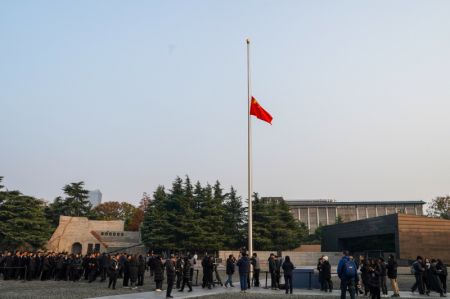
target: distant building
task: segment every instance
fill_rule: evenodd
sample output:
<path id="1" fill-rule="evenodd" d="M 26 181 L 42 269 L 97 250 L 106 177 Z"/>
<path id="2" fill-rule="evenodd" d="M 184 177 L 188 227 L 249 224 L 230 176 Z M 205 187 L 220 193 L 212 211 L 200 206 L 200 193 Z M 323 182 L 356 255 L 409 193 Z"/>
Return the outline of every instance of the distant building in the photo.
<path id="1" fill-rule="evenodd" d="M 89 202 L 91 203 L 93 208 L 101 204 L 102 198 L 102 194 L 99 189 L 95 190 L 89 191 L 88 198 Z"/>
<path id="2" fill-rule="evenodd" d="M 361 220 L 381 216 L 399 213 L 403 213 L 409 215 L 423 215 L 423 209 L 424 201 L 366 201 L 344 202 L 338 202 L 334 200 L 287 200 L 285 201 L 290 207 L 291 212 L 295 218 L 304 223 L 308 228 L 310 233 L 314 233 L 315 229 L 320 225 L 322 226 L 335 224 L 339 218 L 342 222 L 347 222 Z"/>
<path id="3" fill-rule="evenodd" d="M 48 250 L 58 252 L 80 253 L 85 254 L 95 252 L 109 252 L 124 251 L 138 253 L 145 252 L 145 247 L 141 243 L 139 232 L 131 231 L 124 231 L 124 220 L 119 220 L 105 221 L 93 220 L 83 217 L 60 216 L 59 225 L 48 242 L 46 246 Z"/>

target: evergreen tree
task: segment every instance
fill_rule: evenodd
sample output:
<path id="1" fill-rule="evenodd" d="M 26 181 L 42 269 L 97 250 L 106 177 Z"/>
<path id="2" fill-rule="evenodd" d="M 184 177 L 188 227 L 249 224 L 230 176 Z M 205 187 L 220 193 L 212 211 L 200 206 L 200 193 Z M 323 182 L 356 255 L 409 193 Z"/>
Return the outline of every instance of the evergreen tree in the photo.
<path id="1" fill-rule="evenodd" d="M 300 222 L 294 218 L 290 212 L 289 207 L 284 200 L 275 198 L 269 198 L 259 199 L 256 193 L 253 208 L 253 230 L 255 247 L 261 250 L 282 250 L 293 249 L 299 246 L 304 236 L 304 230 L 302 230 Z"/>
<path id="2" fill-rule="evenodd" d="M 169 236 L 165 230 L 168 224 L 168 221 L 165 204 L 167 197 L 164 186 L 158 186 L 153 195 L 153 199 L 148 206 L 145 212 L 143 224 L 141 228 L 141 237 L 143 242 L 150 248 L 155 250 L 162 249 L 170 249 Z"/>
<path id="3" fill-rule="evenodd" d="M 200 249 L 196 246 L 198 246 L 199 236 L 202 236 L 202 228 L 198 220 L 198 215 L 196 212 L 195 208 L 194 189 L 191 183 L 189 176 L 186 176 L 184 183 L 183 194 L 182 208 L 184 212 L 181 212 L 184 214 L 181 222 L 180 223 L 182 230 L 181 236 L 183 239 L 181 249 L 186 251 Z"/>
<path id="4" fill-rule="evenodd" d="M 89 216 L 92 205 L 88 200 L 88 193 L 90 192 L 83 188 L 85 182 L 71 183 L 63 187 L 63 190 L 66 195 L 65 201 L 66 209 L 66 216 Z"/>
<path id="5" fill-rule="evenodd" d="M 223 216 L 223 208 L 220 197 L 221 195 L 221 191 L 215 189 L 218 187 L 220 188 L 220 185 L 214 187 L 214 193 L 212 186 L 208 183 L 203 190 L 204 206 L 202 209 L 201 217 L 201 221 L 203 228 L 203 249 L 210 251 L 218 250 L 223 247 L 225 239 L 223 232 L 224 221 Z"/>
<path id="6" fill-rule="evenodd" d="M 15 248 L 22 247 L 28 249 L 36 249 L 42 247 L 50 236 L 50 226 L 44 214 L 44 202 L 30 196 L 23 195 L 18 191 L 3 191 L 0 187 L 0 198 L 2 201 L 0 204 L 0 247 L 10 247 Z"/>
<path id="7" fill-rule="evenodd" d="M 46 217 L 50 222 L 52 228 L 54 229 L 58 226 L 59 222 L 60 215 L 66 215 L 69 213 L 67 212 L 68 208 L 66 206 L 65 202 L 62 197 L 59 196 L 55 198 L 54 202 L 45 207 L 45 213 Z"/>
<path id="8" fill-rule="evenodd" d="M 258 193 L 254 193 L 253 198 L 252 211 L 253 209 L 253 236 L 254 248 L 257 248 L 259 250 L 273 250 L 272 236 L 271 232 L 273 228 L 272 225 L 272 220 L 271 216 L 273 213 L 268 206 L 266 202 L 259 198 Z M 248 225 L 248 221 L 246 224 Z M 248 214 L 248 208 L 247 211 Z M 248 240 L 245 241 L 248 242 Z"/>
<path id="9" fill-rule="evenodd" d="M 197 181 L 194 187 L 193 192 L 193 211 L 192 211 L 194 219 L 193 224 L 193 228 L 195 229 L 195 233 L 190 238 L 193 247 L 190 249 L 195 249 L 200 251 L 205 250 L 207 242 L 205 242 L 206 234 L 206 223 L 204 220 L 205 214 L 204 209 L 206 205 L 205 200 L 205 193 L 199 181 Z"/>
<path id="10" fill-rule="evenodd" d="M 226 249 L 233 249 L 240 248 L 245 245 L 245 224 L 244 220 L 245 214 L 245 210 L 242 206 L 241 198 L 237 196 L 236 190 L 231 186 L 230 192 L 226 195 L 224 205 L 225 214 L 224 215 L 224 235 L 226 239 L 224 245 Z"/>

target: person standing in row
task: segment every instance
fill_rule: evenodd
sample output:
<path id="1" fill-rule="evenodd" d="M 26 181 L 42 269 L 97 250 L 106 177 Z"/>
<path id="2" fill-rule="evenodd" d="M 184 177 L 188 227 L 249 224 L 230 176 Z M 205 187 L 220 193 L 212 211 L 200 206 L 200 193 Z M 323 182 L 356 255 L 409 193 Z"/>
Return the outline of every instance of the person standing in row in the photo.
<path id="1" fill-rule="evenodd" d="M 228 259 L 226 261 L 226 269 L 227 279 L 224 285 L 227 289 L 229 283 L 230 287 L 234 287 L 232 280 L 232 277 L 235 271 L 235 266 L 236 260 L 233 255 L 234 254 L 230 254 Z"/>
<path id="2" fill-rule="evenodd" d="M 136 289 L 137 288 L 136 283 L 137 285 L 138 273 L 138 264 L 137 257 L 134 253 L 134 255 L 130 256 L 129 261 L 129 268 L 130 286 L 132 289 Z"/>
<path id="3" fill-rule="evenodd" d="M 355 287 L 358 280 L 356 269 L 356 265 L 353 260 L 351 260 L 350 256 L 348 251 L 343 251 L 343 256 L 338 264 L 337 270 L 338 276 L 341 281 L 340 287 L 341 293 L 341 299 L 345 299 L 347 290 L 349 291 L 351 299 L 355 299 Z"/>
<path id="4" fill-rule="evenodd" d="M 184 260 L 182 271 L 182 273 L 183 279 L 181 289 L 178 291 L 183 292 L 185 285 L 187 285 L 189 289 L 188 293 L 189 292 L 192 292 L 191 277 L 190 278 L 191 269 L 191 265 L 189 257 L 185 257 Z"/>
<path id="5" fill-rule="evenodd" d="M 253 267 L 254 275 L 254 286 L 259 288 L 260 284 L 259 278 L 260 274 L 260 269 L 261 271 L 259 256 L 258 258 L 257 253 L 253 253 L 252 260 L 251 258 L 251 263 Z"/>
<path id="6" fill-rule="evenodd" d="M 143 286 L 144 282 L 145 267 L 146 263 L 144 257 L 141 255 L 139 255 L 138 260 L 138 273 L 137 280 L 138 278 L 137 285 L 138 286 Z"/>
<path id="7" fill-rule="evenodd" d="M 400 297 L 399 293 L 399 289 L 397 279 L 397 270 L 398 266 L 394 256 L 393 254 L 390 254 L 388 260 L 387 267 L 386 265 L 388 279 L 389 278 L 390 279 L 391 287 L 394 293 L 391 297 Z"/>
<path id="8" fill-rule="evenodd" d="M 118 255 L 112 257 L 108 268 L 109 281 L 108 288 L 110 288 L 115 289 L 116 284 L 119 271 L 119 261 L 118 263 L 119 254 L 116 254 Z"/>
<path id="9" fill-rule="evenodd" d="M 270 276 L 271 276 L 271 289 L 273 290 L 278 289 L 278 287 L 276 277 L 276 263 L 275 256 L 272 252 L 268 260 Z"/>
<path id="10" fill-rule="evenodd" d="M 443 287 L 444 293 L 447 293 L 447 279 L 448 273 L 447 266 L 439 259 L 437 259 L 437 262 L 436 267 L 439 272 L 439 278 L 441 281 Z"/>
<path id="11" fill-rule="evenodd" d="M 411 269 L 415 277 L 415 282 L 412 287 L 411 290 L 413 294 L 417 288 L 418 290 L 421 295 L 425 294 L 423 278 L 425 272 L 425 268 L 423 266 L 423 259 L 421 256 L 417 256 L 416 261 L 412 264 Z"/>
<path id="12" fill-rule="evenodd" d="M 328 290 L 331 293 L 333 289 L 333 284 L 331 278 L 331 265 L 328 260 L 328 256 L 324 256 L 322 257 L 323 261 L 322 263 L 323 279 L 323 291 L 327 292 L 326 291 Z"/>
<path id="13" fill-rule="evenodd" d="M 162 291 L 162 285 L 164 278 L 164 272 L 162 260 L 160 256 L 156 256 L 153 261 L 154 279 L 156 286 L 156 287 L 155 291 L 159 292 Z"/>
<path id="14" fill-rule="evenodd" d="M 380 279 L 380 285 L 382 294 L 386 296 L 388 295 L 387 287 L 386 282 L 386 265 L 385 261 L 381 256 L 378 260 L 378 264 Z"/>
<path id="15" fill-rule="evenodd" d="M 243 252 L 241 258 L 237 261 L 236 265 L 238 266 L 240 281 L 241 292 L 246 292 L 248 285 L 247 279 L 249 272 L 250 265 L 250 261 L 248 257 L 246 252 Z"/>
<path id="16" fill-rule="evenodd" d="M 291 261 L 289 256 L 286 256 L 283 265 L 282 263 L 282 268 L 284 272 L 285 288 L 285 293 L 288 294 L 288 290 L 291 295 L 293 293 L 292 278 L 293 271 L 295 267 Z"/>
<path id="17" fill-rule="evenodd" d="M 166 260 L 165 265 L 167 280 L 167 285 L 166 298 L 173 298 L 171 294 L 175 280 L 176 270 L 175 271 L 176 263 L 176 257 L 172 254 L 170 257 L 170 259 Z"/>

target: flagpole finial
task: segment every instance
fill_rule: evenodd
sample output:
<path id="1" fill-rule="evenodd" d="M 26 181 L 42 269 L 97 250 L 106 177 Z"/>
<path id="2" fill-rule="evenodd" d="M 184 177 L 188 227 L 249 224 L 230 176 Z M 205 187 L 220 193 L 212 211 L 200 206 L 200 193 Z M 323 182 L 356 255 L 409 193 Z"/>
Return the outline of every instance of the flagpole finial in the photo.
<path id="1" fill-rule="evenodd" d="M 246 38 L 246 43 L 249 44 L 250 44 L 250 38 Z"/>

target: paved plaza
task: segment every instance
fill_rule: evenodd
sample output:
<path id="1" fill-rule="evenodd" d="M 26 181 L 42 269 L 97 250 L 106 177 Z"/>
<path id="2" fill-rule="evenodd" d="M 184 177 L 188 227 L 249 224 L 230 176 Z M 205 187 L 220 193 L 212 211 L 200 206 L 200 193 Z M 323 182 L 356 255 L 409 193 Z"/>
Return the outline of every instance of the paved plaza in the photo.
<path id="1" fill-rule="evenodd" d="M 144 286 L 134 290 L 122 287 L 122 279 L 118 280 L 116 290 L 107 289 L 107 282 L 100 283 L 98 280 L 92 283 L 82 280 L 77 282 L 55 281 L 8 281 L 0 280 L 0 299 L 77 299 L 90 298 L 113 299 L 160 299 L 165 298 L 165 291 L 161 292 L 157 292 L 153 291 L 155 287 L 152 277 L 147 272 L 145 276 Z M 314 290 L 294 289 L 294 294 L 286 297 L 283 290 L 274 291 L 269 289 L 265 289 L 265 275 L 263 276 L 261 288 L 253 288 L 249 290 L 245 294 L 241 294 L 238 285 L 238 276 L 234 274 L 233 281 L 236 283 L 234 288 L 225 288 L 217 286 L 211 290 L 203 289 L 199 286 L 194 286 L 193 292 L 187 293 L 187 287 L 183 293 L 179 292 L 175 288 L 172 294 L 175 298 L 222 298 L 226 299 L 235 298 L 281 298 L 285 297 L 292 298 L 312 298 L 316 299 L 325 298 L 338 298 L 340 293 L 337 289 L 331 293 L 323 293 L 318 290 Z M 429 298 L 417 294 L 412 294 L 408 291 L 413 283 L 413 275 L 400 275 L 399 282 L 401 293 L 401 298 Z M 338 278 L 334 276 L 333 281 L 335 288 L 339 286 L 339 282 Z M 431 293 L 431 297 L 440 297 L 435 293 Z M 198 279 L 201 280 L 201 272 Z M 224 272 L 220 275 L 224 278 Z M 165 290 L 166 286 L 164 283 L 163 287 Z M 270 279 L 267 284 L 270 286 Z M 368 297 L 359 297 L 362 299 Z"/>
<path id="2" fill-rule="evenodd" d="M 201 298 L 205 299 L 214 298 L 221 298 L 225 299 L 236 298 L 294 298 L 321 299 L 340 298 L 340 291 L 336 290 L 331 293 L 325 293 L 318 290 L 314 290 L 294 289 L 294 293 L 291 295 L 286 295 L 284 290 L 273 290 L 261 288 L 252 288 L 245 293 L 241 293 L 239 287 L 233 288 L 216 288 L 212 290 L 197 288 L 191 293 L 186 292 L 181 293 L 175 290 L 171 295 L 175 298 Z M 165 292 L 141 292 L 143 293 L 128 294 L 100 297 L 96 297 L 95 299 L 165 299 Z M 439 294 L 435 293 L 431 293 L 430 296 L 425 296 L 417 294 L 413 294 L 410 292 L 401 292 L 401 298 L 406 298 L 411 299 L 422 298 L 439 297 Z M 370 298 L 361 296 L 360 298 Z"/>

